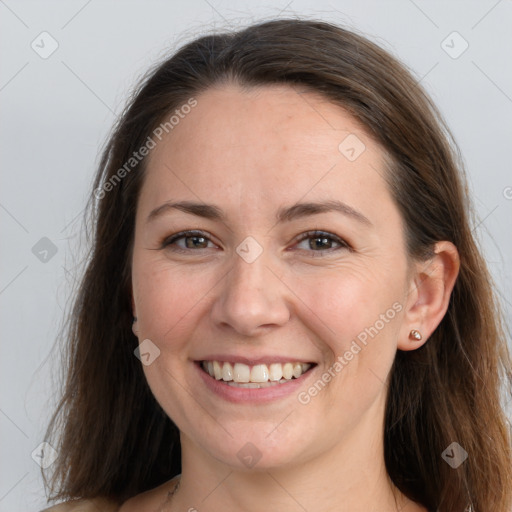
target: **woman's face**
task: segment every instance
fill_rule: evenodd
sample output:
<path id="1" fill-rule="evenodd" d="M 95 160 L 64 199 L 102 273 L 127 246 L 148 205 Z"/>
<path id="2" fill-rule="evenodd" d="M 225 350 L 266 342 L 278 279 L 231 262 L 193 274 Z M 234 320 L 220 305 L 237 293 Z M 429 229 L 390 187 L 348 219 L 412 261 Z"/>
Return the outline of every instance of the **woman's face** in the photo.
<path id="1" fill-rule="evenodd" d="M 381 437 L 387 379 L 396 351 L 408 291 L 407 264 L 402 220 L 384 181 L 383 152 L 351 116 L 318 95 L 283 86 L 242 89 L 232 84 L 207 91 L 196 97 L 197 103 L 152 149 L 137 209 L 133 263 L 133 300 L 145 374 L 154 396 L 182 432 L 182 442 L 206 458 L 237 467 L 284 467 L 360 446 L 376 446 Z M 208 361 L 212 377 L 201 367 Z"/>

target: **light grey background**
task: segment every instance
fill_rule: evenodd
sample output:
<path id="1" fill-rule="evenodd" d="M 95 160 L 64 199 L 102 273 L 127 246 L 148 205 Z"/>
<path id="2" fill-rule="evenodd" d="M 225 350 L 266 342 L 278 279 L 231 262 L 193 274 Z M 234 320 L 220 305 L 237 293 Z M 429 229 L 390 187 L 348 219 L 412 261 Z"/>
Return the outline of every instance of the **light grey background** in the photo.
<path id="1" fill-rule="evenodd" d="M 45 505 L 40 469 L 30 455 L 40 443 L 55 400 L 59 363 L 58 352 L 51 350 L 69 300 L 69 293 L 85 253 L 78 248 L 82 213 L 102 143 L 136 80 L 150 65 L 186 41 L 210 29 L 235 28 L 263 18 L 306 15 L 356 28 L 395 54 L 411 68 L 436 101 L 456 137 L 465 159 L 479 219 L 474 227 L 498 284 L 509 323 L 512 313 L 511 294 L 512 272 L 512 180 L 510 151 L 512 144 L 512 2 L 508 0 L 448 1 L 417 0 L 361 1 L 280 0 L 276 2 L 207 0 L 124 2 L 85 0 L 55 2 L 0 0 L 0 55 L 1 155 L 0 224 L 2 251 L 0 273 L 0 310 L 2 326 L 0 429 L 0 511 L 38 511 Z M 50 239 L 57 253 L 45 252 L 43 237 Z M 55 52 L 46 58 L 39 56 L 51 50 L 52 38 L 59 44 Z M 39 36 L 44 30 L 52 36 Z"/>

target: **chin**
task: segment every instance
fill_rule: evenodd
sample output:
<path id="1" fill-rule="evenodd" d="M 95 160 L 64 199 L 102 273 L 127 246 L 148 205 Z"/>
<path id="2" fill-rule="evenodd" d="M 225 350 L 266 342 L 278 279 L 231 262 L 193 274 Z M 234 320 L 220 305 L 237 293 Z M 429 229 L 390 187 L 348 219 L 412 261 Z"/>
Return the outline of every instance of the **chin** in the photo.
<path id="1" fill-rule="evenodd" d="M 304 433 L 298 430 L 292 432 L 289 428 L 283 428 L 283 432 L 279 431 L 280 427 L 278 421 L 253 424 L 244 429 L 239 423 L 236 430 L 226 425 L 226 429 L 233 435 L 231 436 L 223 430 L 217 439 L 211 437 L 198 443 L 215 459 L 238 470 L 255 472 L 290 467 L 305 461 L 308 457 Z"/>

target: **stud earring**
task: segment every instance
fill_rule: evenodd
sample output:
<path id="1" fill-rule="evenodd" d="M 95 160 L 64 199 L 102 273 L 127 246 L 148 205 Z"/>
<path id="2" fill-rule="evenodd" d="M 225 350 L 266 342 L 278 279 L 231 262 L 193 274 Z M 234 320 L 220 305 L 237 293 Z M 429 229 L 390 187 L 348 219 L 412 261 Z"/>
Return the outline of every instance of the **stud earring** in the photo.
<path id="1" fill-rule="evenodd" d="M 417 330 L 414 329 L 410 331 L 409 336 L 410 339 L 415 341 L 419 341 L 423 338 L 422 337 L 421 333 Z"/>
<path id="2" fill-rule="evenodd" d="M 133 323 L 137 322 L 137 317 L 134 316 L 133 319 Z"/>

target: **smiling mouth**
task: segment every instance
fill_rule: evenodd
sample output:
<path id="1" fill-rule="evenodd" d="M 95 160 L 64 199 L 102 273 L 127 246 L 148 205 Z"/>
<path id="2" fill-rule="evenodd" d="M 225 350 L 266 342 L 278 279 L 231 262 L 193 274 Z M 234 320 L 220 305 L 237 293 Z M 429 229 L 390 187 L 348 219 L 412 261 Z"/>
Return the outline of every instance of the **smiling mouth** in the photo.
<path id="1" fill-rule="evenodd" d="M 198 361 L 200 368 L 216 380 L 223 381 L 228 385 L 235 387 L 250 388 L 262 388 L 287 383 L 302 376 L 313 368 L 317 364 L 313 363 L 287 362 L 283 363 L 259 364 L 251 366 L 241 363 L 234 363 L 212 360 L 214 361 Z"/>

